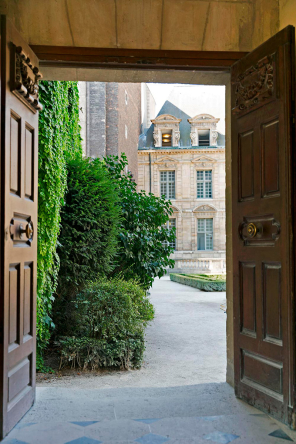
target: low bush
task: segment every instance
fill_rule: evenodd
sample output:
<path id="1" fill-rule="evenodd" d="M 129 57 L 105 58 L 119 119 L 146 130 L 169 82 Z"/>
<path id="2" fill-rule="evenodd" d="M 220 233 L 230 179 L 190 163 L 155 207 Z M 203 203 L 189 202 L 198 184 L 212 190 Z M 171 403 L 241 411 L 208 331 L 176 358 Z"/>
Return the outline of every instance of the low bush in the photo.
<path id="1" fill-rule="evenodd" d="M 71 302 L 65 315 L 68 318 L 61 335 L 56 342 L 61 351 L 61 366 L 69 362 L 73 366 L 93 368 L 115 366 L 123 368 L 133 367 L 137 368 L 141 366 L 144 350 L 144 333 L 147 323 L 154 318 L 154 310 L 144 290 L 134 281 L 125 281 L 119 278 L 115 278 L 109 281 L 103 279 L 88 284 Z"/>
<path id="2" fill-rule="evenodd" d="M 171 273 L 170 278 L 171 280 L 179 283 L 197 288 L 204 291 L 212 291 L 217 292 L 222 291 L 226 291 L 226 277 L 223 275 L 215 275 L 193 274 Z"/>

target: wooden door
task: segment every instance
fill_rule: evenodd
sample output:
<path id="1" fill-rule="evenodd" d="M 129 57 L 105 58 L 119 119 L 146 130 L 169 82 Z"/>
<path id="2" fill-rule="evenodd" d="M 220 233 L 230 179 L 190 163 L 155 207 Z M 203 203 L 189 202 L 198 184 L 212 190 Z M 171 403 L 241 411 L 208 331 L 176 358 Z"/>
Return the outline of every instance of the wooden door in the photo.
<path id="1" fill-rule="evenodd" d="M 232 129 L 233 247 L 235 380 L 236 396 L 288 423 L 293 423 L 294 391 L 294 283 L 294 250 L 295 174 L 293 170 L 295 163 L 294 117 L 294 93 L 295 35 L 293 26 L 289 26 L 239 61 L 232 68 Z"/>
<path id="2" fill-rule="evenodd" d="M 0 314 L 1 380 L 0 384 L 1 396 L 1 404 L 0 433 L 2 437 L 6 435 L 34 403 L 35 393 L 36 329 L 36 277 L 37 255 L 37 207 L 38 167 L 38 111 L 40 107 L 38 100 L 38 60 L 34 54 L 5 17 L 1 16 L 1 169 L 1 190 L 0 283 L 1 287 L 0 296 L 1 305 Z"/>

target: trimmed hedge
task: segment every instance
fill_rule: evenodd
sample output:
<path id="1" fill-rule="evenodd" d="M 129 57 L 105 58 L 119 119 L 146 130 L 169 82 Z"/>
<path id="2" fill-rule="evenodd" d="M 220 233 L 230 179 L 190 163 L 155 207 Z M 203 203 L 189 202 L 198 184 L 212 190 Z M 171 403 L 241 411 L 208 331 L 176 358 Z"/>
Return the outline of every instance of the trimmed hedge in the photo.
<path id="1" fill-rule="evenodd" d="M 61 349 L 60 365 L 60 369 L 64 367 L 79 368 L 95 370 L 104 367 L 120 367 L 121 369 L 140 368 L 142 361 L 145 348 L 143 337 L 143 332 L 139 330 L 139 333 L 132 335 L 127 339 L 121 339 L 110 342 L 105 339 L 77 338 L 75 337 L 62 337 L 55 343 Z"/>
<path id="2" fill-rule="evenodd" d="M 62 334 L 58 336 L 55 343 L 60 350 L 61 357 L 60 366 L 68 366 L 95 369 L 100 367 L 141 368 L 145 346 L 145 329 L 149 321 L 154 319 L 154 309 L 146 293 L 135 280 L 125 281 L 119 278 L 109 280 L 101 279 L 97 281 L 86 283 L 85 288 L 71 300 L 64 312 L 63 328 L 59 328 Z"/>
<path id="3" fill-rule="evenodd" d="M 185 274 L 171 273 L 170 278 L 172 281 L 197 288 L 201 290 L 211 292 L 209 291 L 215 292 L 226 291 L 226 277 L 222 275 L 214 275 L 192 274 Z"/>

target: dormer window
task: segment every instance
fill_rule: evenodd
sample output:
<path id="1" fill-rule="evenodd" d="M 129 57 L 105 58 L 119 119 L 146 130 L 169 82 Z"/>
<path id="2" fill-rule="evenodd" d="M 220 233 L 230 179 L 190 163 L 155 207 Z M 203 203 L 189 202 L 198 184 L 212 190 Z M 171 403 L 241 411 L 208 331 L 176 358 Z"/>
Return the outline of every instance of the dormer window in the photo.
<path id="1" fill-rule="evenodd" d="M 193 146 L 198 146 L 202 147 L 211 146 L 217 146 L 218 133 L 216 129 L 217 124 L 220 119 L 210 115 L 206 114 L 201 114 L 203 115 L 198 115 L 188 120 L 191 126 L 191 130 L 190 134 L 191 144 Z"/>
<path id="2" fill-rule="evenodd" d="M 150 121 L 154 124 L 154 133 L 153 131 L 154 145 L 156 147 L 179 147 L 180 136 L 179 125 L 182 120 L 168 114 L 160 115 Z"/>

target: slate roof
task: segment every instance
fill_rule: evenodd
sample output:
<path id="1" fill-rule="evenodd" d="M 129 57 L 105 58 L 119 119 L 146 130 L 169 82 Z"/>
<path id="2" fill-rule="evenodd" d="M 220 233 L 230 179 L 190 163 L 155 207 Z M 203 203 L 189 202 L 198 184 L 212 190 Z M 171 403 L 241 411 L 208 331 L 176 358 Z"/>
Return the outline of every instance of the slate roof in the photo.
<path id="1" fill-rule="evenodd" d="M 172 115 L 177 118 L 182 119 L 179 126 L 180 132 L 180 139 L 179 148 L 184 148 L 188 147 L 192 148 L 190 136 L 191 126 L 187 119 L 194 117 L 189 115 L 184 112 L 179 108 L 169 101 L 167 100 L 163 105 L 159 112 L 157 116 L 164 114 L 168 114 Z M 139 138 L 139 143 L 138 148 L 141 149 L 154 148 L 154 142 L 153 138 L 154 124 L 150 124 L 152 125 L 142 133 Z M 217 146 L 225 146 L 225 135 L 218 133 Z"/>

